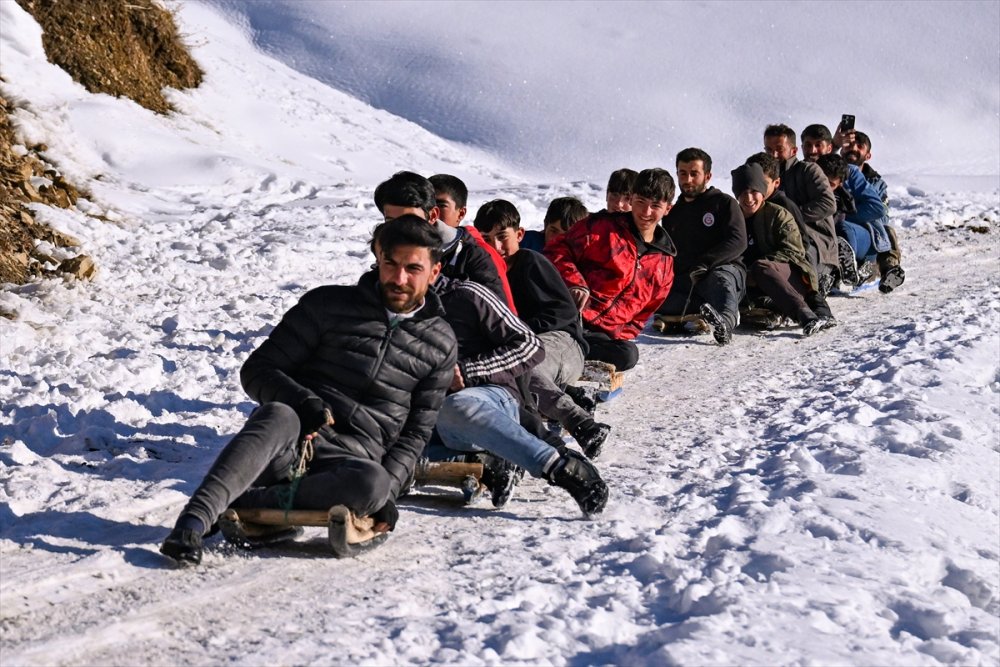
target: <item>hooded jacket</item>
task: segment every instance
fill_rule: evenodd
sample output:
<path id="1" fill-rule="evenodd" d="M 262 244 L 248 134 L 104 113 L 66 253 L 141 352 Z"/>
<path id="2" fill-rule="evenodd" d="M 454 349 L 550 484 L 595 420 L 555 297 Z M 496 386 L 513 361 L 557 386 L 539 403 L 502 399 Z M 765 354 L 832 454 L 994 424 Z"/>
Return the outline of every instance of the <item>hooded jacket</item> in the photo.
<path id="1" fill-rule="evenodd" d="M 673 283 L 675 247 L 669 235 L 660 227 L 656 228 L 652 242 L 644 242 L 629 213 L 600 212 L 591 215 L 573 225 L 569 230 L 553 239 L 545 248 L 544 254 L 553 262 L 569 288 L 579 287 L 589 290 L 590 297 L 581 314 L 586 327 L 603 332 L 615 340 L 630 340 L 636 338 L 647 321 L 666 298 Z"/>
<path id="2" fill-rule="evenodd" d="M 306 400 L 317 396 L 330 410 L 336 423 L 320 428 L 320 434 L 327 443 L 315 452 L 314 465 L 321 464 L 323 459 L 350 456 L 379 461 L 393 479 L 392 498 L 407 479 L 427 441 L 452 378 L 457 354 L 457 339 L 445 320 L 440 300 L 428 290 L 424 304 L 412 317 L 391 322 L 380 296 L 376 271 L 365 274 L 356 286 L 325 286 L 309 291 L 286 314 L 264 342 L 250 356 L 241 368 L 241 382 L 248 395 L 259 403 L 280 402 L 300 411 Z"/>

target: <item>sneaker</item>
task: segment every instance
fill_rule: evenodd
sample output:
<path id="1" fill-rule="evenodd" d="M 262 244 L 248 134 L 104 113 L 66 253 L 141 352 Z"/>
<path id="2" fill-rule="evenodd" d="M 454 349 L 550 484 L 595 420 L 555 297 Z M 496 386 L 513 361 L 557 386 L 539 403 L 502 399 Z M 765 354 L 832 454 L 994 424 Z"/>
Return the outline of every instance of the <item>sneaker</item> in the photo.
<path id="1" fill-rule="evenodd" d="M 841 282 L 853 288 L 861 283 L 855 254 L 853 249 L 845 238 L 837 236 L 838 248 L 838 256 L 841 274 Z"/>
<path id="2" fill-rule="evenodd" d="M 705 320 L 712 328 L 712 332 L 716 342 L 720 345 L 727 345 L 731 340 L 732 336 L 732 332 L 731 328 L 723 316 L 719 314 L 717 310 L 708 303 L 701 305 L 700 311 Z"/>
<path id="3" fill-rule="evenodd" d="M 576 405 L 588 413 L 589 415 L 593 416 L 596 410 L 597 405 L 596 392 L 590 392 L 587 388 L 573 385 L 566 386 L 565 392 L 573 401 Z"/>
<path id="4" fill-rule="evenodd" d="M 203 538 L 200 532 L 193 530 L 175 528 L 167 537 L 160 548 L 160 552 L 173 560 L 179 565 L 183 566 L 200 564 L 202 557 Z"/>
<path id="5" fill-rule="evenodd" d="M 808 320 L 802 324 L 802 330 L 803 336 L 810 336 L 823 330 L 830 328 L 836 324 L 835 322 L 832 323 L 826 318 L 819 317 Z"/>
<path id="6" fill-rule="evenodd" d="M 523 477 L 523 470 L 506 460 L 492 455 L 486 455 L 481 480 L 482 484 L 491 491 L 491 501 L 494 507 L 499 508 L 504 506 L 512 496 L 514 489 Z"/>
<path id="7" fill-rule="evenodd" d="M 824 271 L 818 277 L 818 291 L 820 295 L 825 296 L 829 294 L 833 288 L 836 282 L 836 279 L 832 272 Z"/>
<path id="8" fill-rule="evenodd" d="M 583 455 L 568 449 L 556 462 L 547 475 L 548 480 L 554 485 L 564 489 L 574 498 L 583 513 L 588 516 L 599 513 L 605 508 L 608 497 L 608 487 L 601 477 L 596 467 Z"/>
<path id="9" fill-rule="evenodd" d="M 878 273 L 877 265 L 871 261 L 865 261 L 858 265 L 858 269 L 859 285 L 868 283 L 874 280 Z"/>
<path id="10" fill-rule="evenodd" d="M 887 294 L 891 292 L 896 288 L 903 284 L 905 277 L 905 272 L 901 266 L 894 266 L 887 269 L 882 275 L 879 287 L 880 292 Z"/>
<path id="11" fill-rule="evenodd" d="M 600 455 L 601 449 L 611 430 L 611 426 L 607 424 L 596 422 L 592 419 L 588 419 L 572 430 L 571 435 L 577 442 L 586 456 L 590 459 L 595 459 Z"/>

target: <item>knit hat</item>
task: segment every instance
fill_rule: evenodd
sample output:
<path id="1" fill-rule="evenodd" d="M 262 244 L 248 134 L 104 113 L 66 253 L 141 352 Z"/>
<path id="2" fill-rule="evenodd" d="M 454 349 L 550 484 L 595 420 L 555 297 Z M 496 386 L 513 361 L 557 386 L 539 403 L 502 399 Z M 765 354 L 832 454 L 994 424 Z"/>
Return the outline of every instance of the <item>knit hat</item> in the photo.
<path id="1" fill-rule="evenodd" d="M 763 195 L 767 193 L 767 182 L 761 165 L 754 163 L 743 165 L 731 171 L 732 181 L 732 188 L 734 196 L 738 197 L 745 191 L 749 189 L 760 193 Z"/>

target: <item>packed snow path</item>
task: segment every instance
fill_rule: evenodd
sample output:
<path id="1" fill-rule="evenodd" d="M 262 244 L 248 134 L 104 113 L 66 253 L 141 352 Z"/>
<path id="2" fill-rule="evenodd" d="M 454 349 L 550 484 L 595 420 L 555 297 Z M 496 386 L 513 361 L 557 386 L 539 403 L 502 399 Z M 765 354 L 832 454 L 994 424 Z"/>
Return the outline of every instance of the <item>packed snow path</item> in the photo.
<path id="1" fill-rule="evenodd" d="M 120 252 L 114 278 L 87 287 L 45 283 L 3 296 L 23 317 L 6 328 L 5 400 L 0 491 L 4 494 L 2 620 L 5 662 L 16 664 L 107 664 L 177 662 L 305 663 L 335 657 L 344 662 L 514 662 L 662 664 L 840 662 L 989 664 L 997 659 L 998 573 L 998 296 L 995 235 L 969 231 L 990 209 L 958 210 L 952 226 L 922 223 L 904 236 L 908 282 L 890 297 L 873 291 L 832 301 L 841 325 L 807 340 L 794 331 L 738 336 L 729 348 L 717 348 L 709 338 L 642 337 L 642 363 L 628 375 L 625 394 L 599 412 L 616 429 L 599 463 L 613 490 L 608 510 L 594 521 L 582 520 L 568 495 L 528 479 L 505 509 L 458 505 L 456 492 L 405 499 L 400 524 L 386 546 L 355 562 L 329 559 L 319 528 L 300 545 L 245 554 L 212 539 L 201 568 L 176 572 L 155 552 L 180 505 L 251 406 L 238 387 L 237 368 L 281 313 L 331 264 L 331 280 L 349 280 L 368 265 L 359 195 L 333 202 L 319 195 L 274 206 L 235 206 L 223 221 L 213 211 L 184 212 L 190 231 L 160 225 L 140 241 L 125 232 L 109 233 L 107 243 L 143 245 L 145 253 Z M 912 222 L 950 211 L 898 195 Z M 547 187 L 510 193 L 521 202 L 545 202 Z M 297 221 L 332 220 L 303 239 Z M 154 256 L 162 270 L 146 273 L 140 265 Z M 213 259 L 207 247 L 232 248 Z M 240 229 L 253 222 L 252 241 Z"/>

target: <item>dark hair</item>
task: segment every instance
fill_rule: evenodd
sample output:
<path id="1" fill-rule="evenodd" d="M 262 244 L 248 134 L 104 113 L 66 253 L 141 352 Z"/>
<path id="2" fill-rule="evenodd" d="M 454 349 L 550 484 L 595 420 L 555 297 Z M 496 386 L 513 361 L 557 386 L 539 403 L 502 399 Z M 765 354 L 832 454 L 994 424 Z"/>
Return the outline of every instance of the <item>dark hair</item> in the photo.
<path id="1" fill-rule="evenodd" d="M 772 180 L 777 180 L 780 176 L 780 168 L 778 160 L 773 157 L 769 154 L 764 152 L 759 152 L 752 155 L 746 159 L 745 164 L 756 164 L 760 165 L 765 175 Z"/>
<path id="2" fill-rule="evenodd" d="M 383 256 L 389 254 L 399 246 L 408 245 L 429 248 L 432 264 L 440 261 L 442 253 L 442 239 L 436 229 L 425 220 L 413 214 L 406 214 L 377 226 L 373 232 L 373 236 L 371 244 L 373 249 L 376 241 L 380 244 Z"/>
<path id="3" fill-rule="evenodd" d="M 468 194 L 468 188 L 462 180 L 455 176 L 448 174 L 437 174 L 430 177 L 429 180 L 433 186 L 435 193 L 443 193 L 449 195 L 454 202 L 457 208 L 462 208 L 467 206 Z"/>
<path id="4" fill-rule="evenodd" d="M 841 155 L 834 153 L 830 153 L 820 156 L 816 161 L 816 163 L 828 178 L 837 178 L 843 182 L 848 178 L 848 166 L 846 161 Z"/>
<path id="5" fill-rule="evenodd" d="M 656 202 L 660 201 L 673 202 L 675 191 L 674 179 L 667 170 L 656 168 L 642 170 L 637 176 L 634 186 L 633 195 L 648 199 Z"/>
<path id="6" fill-rule="evenodd" d="M 630 195 L 632 194 L 637 173 L 636 171 L 628 168 L 622 168 L 612 172 L 609 179 L 606 192 Z"/>
<path id="7" fill-rule="evenodd" d="M 797 137 L 795 131 L 785 124 L 771 124 L 766 127 L 764 133 L 764 138 L 775 137 L 785 137 L 788 141 L 790 146 L 794 147 L 797 146 Z"/>
<path id="8" fill-rule="evenodd" d="M 580 220 L 586 217 L 589 213 L 584 204 L 578 198 L 566 196 L 557 198 L 551 201 L 545 214 L 543 222 L 544 226 L 548 226 L 557 221 L 564 231 Z M 632 183 L 629 185 L 631 193 Z"/>
<path id="9" fill-rule="evenodd" d="M 866 146 L 866 148 L 870 151 L 872 146 L 871 141 L 868 135 L 864 133 L 859 131 L 855 131 L 855 143 Z"/>
<path id="10" fill-rule="evenodd" d="M 802 141 L 806 141 L 806 138 L 829 142 L 832 143 L 833 139 L 831 132 L 826 126 L 819 124 L 810 124 L 802 131 L 801 136 Z"/>
<path id="11" fill-rule="evenodd" d="M 516 208 L 511 202 L 501 199 L 495 199 L 484 204 L 478 209 L 473 223 L 476 229 L 483 233 L 489 233 L 498 226 L 502 229 L 518 229 L 520 224 L 520 216 Z"/>
<path id="12" fill-rule="evenodd" d="M 401 171 L 396 173 L 389 179 L 379 184 L 376 188 L 374 194 L 374 201 L 379 211 L 383 213 L 385 205 L 419 208 L 429 217 L 431 209 L 435 207 L 434 187 L 427 178 L 413 172 Z"/>
<path id="13" fill-rule="evenodd" d="M 710 174 L 712 167 L 712 160 L 708 153 L 701 149 L 692 147 L 683 150 L 678 153 L 675 163 L 679 164 L 683 162 L 702 161 L 705 172 Z"/>

